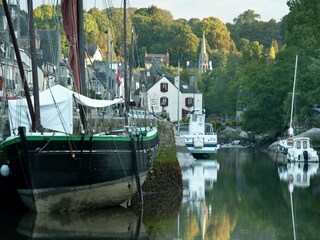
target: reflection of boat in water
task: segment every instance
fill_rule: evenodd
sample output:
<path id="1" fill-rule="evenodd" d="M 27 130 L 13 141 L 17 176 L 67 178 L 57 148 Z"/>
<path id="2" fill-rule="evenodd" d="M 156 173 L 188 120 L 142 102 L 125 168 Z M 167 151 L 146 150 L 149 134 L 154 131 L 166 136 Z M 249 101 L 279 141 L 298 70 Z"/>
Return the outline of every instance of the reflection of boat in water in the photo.
<path id="1" fill-rule="evenodd" d="M 183 203 L 189 203 L 190 211 L 192 212 L 196 212 L 197 219 L 199 226 L 199 230 L 201 233 L 202 239 L 205 239 L 206 235 L 208 219 L 209 214 L 209 210 L 205 200 L 205 192 L 211 190 L 213 186 L 213 183 L 217 181 L 217 175 L 219 168 L 219 163 L 215 160 L 197 160 L 191 167 L 187 169 L 182 171 L 182 177 L 184 189 Z"/>
<path id="2" fill-rule="evenodd" d="M 290 197 L 290 204 L 292 221 L 293 233 L 294 240 L 296 240 L 296 229 L 293 198 L 294 187 L 302 188 L 306 188 L 310 186 L 310 180 L 312 176 L 316 175 L 317 172 L 319 167 L 319 163 L 318 161 L 316 162 L 291 162 L 284 166 L 279 166 L 278 169 L 280 180 L 284 181 L 288 183 L 288 189 Z"/>
<path id="3" fill-rule="evenodd" d="M 219 163 L 215 160 L 197 160 L 191 167 L 183 171 L 182 172 L 182 177 L 184 189 L 184 196 L 188 198 L 189 201 L 205 201 L 205 191 L 212 189 L 213 183 L 217 181 L 217 173 L 219 169 Z"/>
<path id="4" fill-rule="evenodd" d="M 280 179 L 281 180 L 288 182 L 288 184 L 292 187 L 301 187 L 301 188 L 310 186 L 310 177 L 316 174 L 319 167 L 319 162 L 308 162 L 304 163 L 300 162 L 292 162 L 282 166 L 278 167 L 278 171 Z"/>
<path id="5" fill-rule="evenodd" d="M 142 222 L 142 216 L 138 217 L 126 208 L 115 208 L 105 209 L 100 211 L 86 212 L 62 213 L 28 213 L 22 218 L 17 228 L 17 232 L 32 239 L 147 239 L 149 238 Z"/>

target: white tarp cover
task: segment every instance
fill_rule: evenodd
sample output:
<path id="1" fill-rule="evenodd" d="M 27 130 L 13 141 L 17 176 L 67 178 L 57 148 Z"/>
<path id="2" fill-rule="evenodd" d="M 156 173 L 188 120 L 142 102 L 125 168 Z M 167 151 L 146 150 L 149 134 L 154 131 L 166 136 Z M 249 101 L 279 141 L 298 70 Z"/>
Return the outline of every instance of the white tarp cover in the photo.
<path id="1" fill-rule="evenodd" d="M 43 127 L 52 130 L 72 134 L 73 130 L 73 112 L 74 96 L 81 105 L 97 108 L 106 107 L 115 104 L 123 102 L 123 99 L 107 100 L 98 100 L 89 98 L 79 94 L 59 85 L 55 85 L 39 94 L 40 100 L 40 113 L 41 123 Z M 28 133 L 31 126 L 31 118 L 28 109 L 26 99 L 22 99 L 8 100 L 11 134 L 20 126 L 25 126 Z M 33 104 L 33 97 L 32 102 Z"/>
<path id="2" fill-rule="evenodd" d="M 116 104 L 124 102 L 125 101 L 121 98 L 119 98 L 112 100 L 104 100 L 92 99 L 83 95 L 77 94 L 79 93 L 74 93 L 74 97 L 75 97 L 77 102 L 82 105 L 85 106 L 95 108 L 101 108 L 110 106 Z"/>

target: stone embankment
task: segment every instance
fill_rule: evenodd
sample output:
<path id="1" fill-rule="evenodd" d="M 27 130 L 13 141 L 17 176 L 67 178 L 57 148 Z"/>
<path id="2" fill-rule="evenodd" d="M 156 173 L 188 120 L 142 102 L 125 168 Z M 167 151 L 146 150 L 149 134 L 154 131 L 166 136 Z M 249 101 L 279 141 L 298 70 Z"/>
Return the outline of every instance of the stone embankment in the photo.
<path id="1" fill-rule="evenodd" d="M 158 121 L 157 124 L 159 133 L 160 147 L 158 155 L 154 161 L 153 168 L 142 187 L 144 203 L 143 210 L 144 208 L 144 216 L 164 215 L 167 216 L 179 211 L 182 199 L 183 187 L 180 163 L 187 164 L 191 164 L 194 160 L 190 152 L 188 153 L 183 141 L 175 133 L 174 127 L 170 122 L 164 121 Z M 131 199 L 131 208 L 134 212 L 140 208 L 140 199 L 138 193 Z"/>
<path id="2" fill-rule="evenodd" d="M 173 126 L 170 122 L 164 121 L 159 121 L 157 124 L 158 128 L 160 144 L 160 148 L 157 156 L 153 164 L 153 168 L 143 186 L 143 192 L 147 193 L 172 192 L 182 191 L 183 187 L 182 184 L 182 179 L 181 170 L 177 156 L 177 149 L 182 148 L 178 145 L 176 145 L 176 139 Z"/>

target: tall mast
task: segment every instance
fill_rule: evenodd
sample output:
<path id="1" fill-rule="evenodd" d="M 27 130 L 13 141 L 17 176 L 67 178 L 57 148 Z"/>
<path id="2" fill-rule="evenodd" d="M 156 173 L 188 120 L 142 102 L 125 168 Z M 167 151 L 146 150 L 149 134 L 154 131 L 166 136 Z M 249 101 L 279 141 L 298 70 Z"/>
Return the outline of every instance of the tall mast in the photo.
<path id="1" fill-rule="evenodd" d="M 60 42 L 61 38 L 60 33 L 60 7 L 58 3 L 58 0 L 56 0 L 56 9 L 57 15 L 56 19 L 57 25 L 56 23 L 57 29 L 57 39 L 58 37 L 57 46 L 57 57 L 56 62 L 57 70 L 55 76 L 56 81 L 61 85 L 63 86 L 67 86 L 67 84 L 61 82 L 61 69 L 60 65 L 61 57 L 61 46 Z"/>
<path id="2" fill-rule="evenodd" d="M 296 79 L 297 71 L 298 55 L 296 55 L 295 67 L 294 78 L 293 88 L 292 97 L 291 110 L 290 119 L 289 132 L 289 136 L 293 136 L 293 113 L 294 105 L 295 93 Z"/>
<path id="3" fill-rule="evenodd" d="M 85 71 L 84 54 L 84 41 L 83 36 L 84 32 L 83 28 L 83 0 L 78 0 L 77 8 L 78 20 L 78 44 L 79 64 L 79 73 L 80 77 L 81 87 L 80 93 L 84 95 L 87 95 L 86 90 Z"/>
<path id="4" fill-rule="evenodd" d="M 125 99 L 125 124 L 127 127 L 128 123 L 128 114 L 130 99 L 128 86 L 127 71 L 127 34 L 126 27 L 127 29 L 127 24 L 126 19 L 127 21 L 126 10 L 126 0 L 124 0 L 123 20 L 124 24 L 124 81 Z"/>
<path id="5" fill-rule="evenodd" d="M 35 41 L 34 16 L 33 18 L 33 2 L 32 0 L 28 0 L 28 10 L 30 18 L 29 21 L 30 46 L 31 58 L 33 86 L 34 107 L 35 119 L 32 123 L 32 129 L 33 131 L 37 131 L 41 127 L 40 116 L 40 109 L 39 88 L 38 80 L 37 63 L 37 55 Z"/>
<path id="6" fill-rule="evenodd" d="M 130 102 L 130 98 L 131 82 L 133 78 L 133 66 L 134 54 L 134 50 L 133 46 L 134 42 L 134 27 L 132 27 L 131 32 L 131 40 L 128 51 L 129 56 L 128 57 L 129 67 L 128 90 L 129 104 Z"/>
<path id="7" fill-rule="evenodd" d="M 80 93 L 86 96 L 87 95 L 87 91 L 85 75 L 84 51 L 84 35 L 83 14 L 83 0 L 78 0 L 77 3 L 77 14 L 78 24 L 77 35 L 78 55 L 79 72 L 80 84 Z M 80 116 L 83 127 L 84 132 L 88 131 L 87 121 L 86 119 L 85 110 L 83 106 L 80 106 Z"/>

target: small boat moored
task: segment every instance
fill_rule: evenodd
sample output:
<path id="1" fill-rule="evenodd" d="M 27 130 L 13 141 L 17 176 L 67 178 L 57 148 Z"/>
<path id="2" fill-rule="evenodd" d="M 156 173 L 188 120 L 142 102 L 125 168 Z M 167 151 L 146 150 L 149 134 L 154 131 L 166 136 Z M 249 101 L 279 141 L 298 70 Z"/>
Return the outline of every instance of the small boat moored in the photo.
<path id="1" fill-rule="evenodd" d="M 216 153 L 220 147 L 217 138 L 217 134 L 214 132 L 212 124 L 205 122 L 205 109 L 200 110 L 198 109 L 189 112 L 190 116 L 189 117 L 189 123 L 184 123 L 177 126 L 176 128 L 185 143 L 187 148 L 189 149 L 192 154 L 212 154 Z"/>

